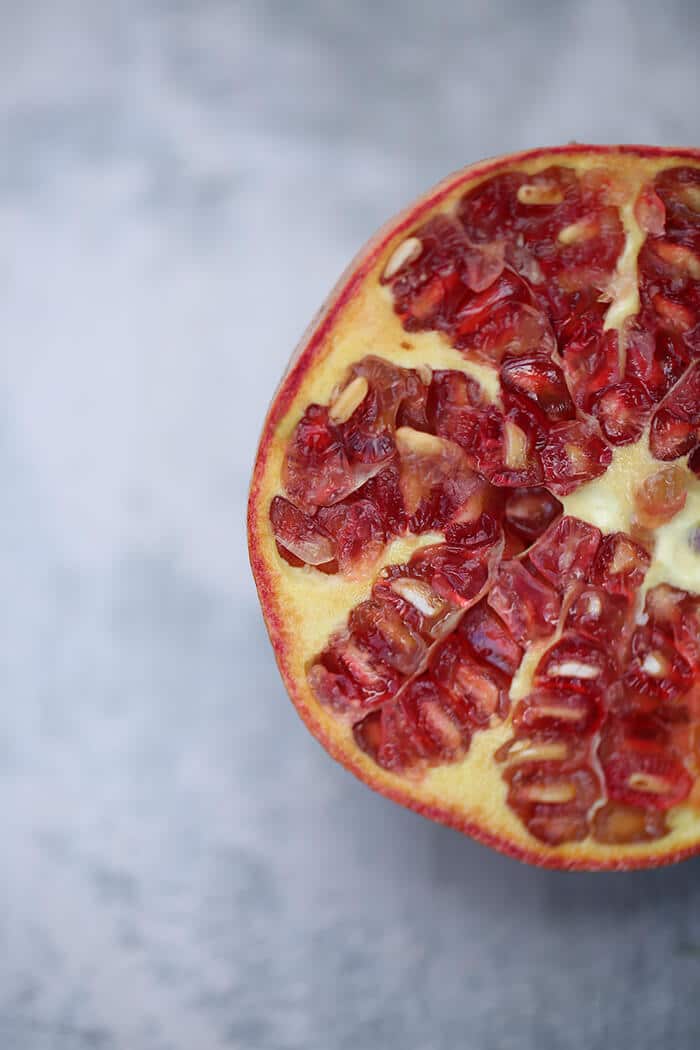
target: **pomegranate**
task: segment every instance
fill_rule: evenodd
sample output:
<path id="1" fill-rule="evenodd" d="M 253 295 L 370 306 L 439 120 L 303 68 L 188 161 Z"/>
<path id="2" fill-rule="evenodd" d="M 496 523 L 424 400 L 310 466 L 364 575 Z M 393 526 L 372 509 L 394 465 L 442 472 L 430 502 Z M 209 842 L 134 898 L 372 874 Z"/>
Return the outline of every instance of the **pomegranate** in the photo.
<path id="1" fill-rule="evenodd" d="M 620 869 L 666 864 L 700 851 L 700 150 L 696 150 L 571 145 L 487 161 L 456 173 L 387 224 L 352 264 L 301 344 L 265 422 L 248 502 L 250 553 L 262 607 L 282 676 L 303 719 L 332 755 L 382 794 L 523 860 L 557 868 Z"/>

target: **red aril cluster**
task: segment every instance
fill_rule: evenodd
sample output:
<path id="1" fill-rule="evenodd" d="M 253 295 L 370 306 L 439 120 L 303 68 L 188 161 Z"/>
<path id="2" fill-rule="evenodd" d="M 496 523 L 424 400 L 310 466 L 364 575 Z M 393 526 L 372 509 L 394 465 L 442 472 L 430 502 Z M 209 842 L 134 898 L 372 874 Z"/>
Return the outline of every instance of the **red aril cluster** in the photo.
<path id="1" fill-rule="evenodd" d="M 479 180 L 445 206 L 410 222 L 371 278 L 383 308 L 394 313 L 390 361 L 380 338 L 367 342 L 324 402 L 307 404 L 286 443 L 279 485 L 266 507 L 278 554 L 303 579 L 366 580 L 366 596 L 303 667 L 310 692 L 372 766 L 415 786 L 437 766 L 464 761 L 475 735 L 501 726 L 491 757 L 513 820 L 547 849 L 588 840 L 597 848 L 652 844 L 670 834 L 669 811 L 691 799 L 700 770 L 700 595 L 656 580 L 670 577 L 651 572 L 658 532 L 694 503 L 688 495 L 700 473 L 700 167 L 680 163 L 637 174 L 624 165 L 568 165 L 565 160 L 532 172 L 506 167 Z M 573 492 L 577 509 L 586 506 L 581 489 L 604 476 L 614 461 L 616 479 L 622 462 L 646 464 L 614 497 L 629 503 L 625 531 L 605 531 L 565 510 Z M 393 540 L 416 536 L 401 564 L 389 564 Z M 679 540 L 694 552 L 700 523 Z M 643 443 L 627 462 L 622 447 Z M 432 353 L 437 341 L 453 355 Z"/>

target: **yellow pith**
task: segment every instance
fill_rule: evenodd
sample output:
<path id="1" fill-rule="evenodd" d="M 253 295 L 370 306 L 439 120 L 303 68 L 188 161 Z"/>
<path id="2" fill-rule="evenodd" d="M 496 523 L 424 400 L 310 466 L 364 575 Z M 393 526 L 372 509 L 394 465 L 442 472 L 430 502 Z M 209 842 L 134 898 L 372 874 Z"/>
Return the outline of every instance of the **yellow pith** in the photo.
<path id="1" fill-rule="evenodd" d="M 436 332 L 406 333 L 394 312 L 391 294 L 379 279 L 413 230 L 410 226 L 388 240 L 356 294 L 341 311 L 304 376 L 267 449 L 253 527 L 262 558 L 274 573 L 274 593 L 267 598 L 284 648 L 284 674 L 318 732 L 367 779 L 390 793 L 406 794 L 406 777 L 386 772 L 355 747 L 350 723 L 321 707 L 306 682 L 306 669 L 334 632 L 346 623 L 349 610 L 368 597 L 377 574 L 384 565 L 405 563 L 417 549 L 444 539 L 439 532 L 394 539 L 368 574 L 358 579 L 324 574 L 311 567 L 292 567 L 279 557 L 267 514 L 272 497 L 282 492 L 282 468 L 287 442 L 309 403 L 329 404 L 349 367 L 367 355 L 378 356 L 404 367 L 458 370 L 478 380 L 487 399 L 496 402 L 501 392 L 497 368 L 467 359 Z M 456 823 L 477 824 L 518 848 L 577 862 L 604 862 L 610 857 L 649 858 L 690 847 L 700 841 L 700 814 L 690 803 L 675 807 L 668 816 L 670 833 L 655 842 L 613 847 L 590 840 L 550 848 L 536 842 L 505 803 L 507 787 L 494 754 L 513 735 L 510 720 L 475 734 L 464 760 L 430 769 L 419 779 L 410 780 L 411 800 L 453 815 Z M 641 185 L 662 169 L 694 163 L 683 157 L 642 158 L 623 155 L 592 156 L 573 153 L 515 163 L 512 168 L 534 174 L 553 164 L 568 166 L 578 172 L 614 168 L 618 183 L 620 212 L 626 240 L 609 291 L 605 327 L 619 331 L 623 355 L 625 322 L 638 311 L 637 261 L 645 236 L 634 216 L 633 201 Z M 646 431 L 638 443 L 613 449 L 613 460 L 605 474 L 561 499 L 565 512 L 591 523 L 605 533 L 632 530 L 635 512 L 633 494 L 638 484 L 661 466 L 650 454 Z M 688 540 L 694 526 L 700 526 L 700 481 L 682 461 L 675 461 L 686 472 L 687 504 L 673 519 L 656 530 L 656 545 L 642 593 L 661 582 L 700 593 L 700 556 Z M 529 692 L 537 662 L 556 637 L 529 646 L 510 687 L 512 705 Z M 460 181 L 434 211 L 449 211 L 465 191 L 482 180 L 482 176 L 471 182 Z M 565 243 L 586 232 L 567 230 L 561 242 Z M 424 211 L 414 225 L 425 222 L 433 211 Z M 512 439 L 514 457 L 518 452 L 516 434 Z"/>

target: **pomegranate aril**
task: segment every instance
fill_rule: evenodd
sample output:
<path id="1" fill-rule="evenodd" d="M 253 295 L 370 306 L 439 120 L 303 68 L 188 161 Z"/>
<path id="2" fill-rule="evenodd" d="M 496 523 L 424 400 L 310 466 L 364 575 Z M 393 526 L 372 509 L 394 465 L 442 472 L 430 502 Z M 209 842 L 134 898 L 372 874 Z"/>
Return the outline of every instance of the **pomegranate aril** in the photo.
<path id="1" fill-rule="evenodd" d="M 427 412 L 431 429 L 437 429 L 439 419 L 443 416 L 465 408 L 480 407 L 484 405 L 482 389 L 476 380 L 459 371 L 449 370 L 436 370 L 432 375 L 428 396 Z"/>
<path id="2" fill-rule="evenodd" d="M 445 531 L 445 535 L 448 545 L 456 545 L 471 553 L 471 556 L 490 557 L 495 553 L 500 554 L 503 540 L 501 524 L 498 517 L 489 512 L 483 512 L 479 517 L 461 521 L 450 524 Z"/>
<path id="3" fill-rule="evenodd" d="M 591 755 L 591 737 L 576 734 L 554 735 L 550 733 L 534 732 L 522 729 L 495 753 L 494 757 L 498 762 L 506 764 L 509 770 L 519 767 L 529 766 L 533 772 L 548 772 L 552 774 L 561 774 L 578 768 L 589 763 Z"/>
<path id="4" fill-rule="evenodd" d="M 408 252 L 406 259 L 395 271 L 390 264 L 383 279 L 391 281 L 397 309 L 406 329 L 413 330 L 428 327 L 448 328 L 461 301 L 471 294 L 481 292 L 493 284 L 503 269 L 503 247 L 496 245 L 481 246 L 471 243 L 459 223 L 443 215 L 435 217 L 415 232 L 414 240 L 420 242 L 421 250 Z"/>
<path id="5" fill-rule="evenodd" d="M 557 622 L 561 605 L 559 595 L 549 584 L 530 573 L 519 561 L 511 560 L 500 565 L 496 573 L 495 581 L 488 595 L 488 603 L 504 623 L 517 643 L 524 644 L 551 634 Z"/>
<path id="6" fill-rule="evenodd" d="M 309 668 L 307 677 L 310 687 L 320 702 L 341 716 L 352 711 L 361 711 L 365 703 L 365 694 L 360 685 L 343 670 L 333 670 L 327 667 L 321 662 L 316 662 Z"/>
<path id="7" fill-rule="evenodd" d="M 652 714 L 640 711 L 638 699 L 621 694 L 608 705 L 610 715 L 602 730 L 599 748 L 599 758 L 604 766 L 620 754 L 650 756 L 663 756 L 670 745 L 670 733 L 657 712 Z"/>
<path id="8" fill-rule="evenodd" d="M 569 841 L 580 841 L 588 835 L 588 811 L 599 795 L 600 785 L 594 774 L 586 768 L 560 774 L 542 770 L 531 771 L 526 767 L 521 769 L 517 768 L 505 775 L 509 782 L 508 803 L 524 823 L 532 835 L 549 845 L 556 845 Z"/>
<path id="9" fill-rule="evenodd" d="M 498 671 L 487 669 L 471 655 L 458 635 L 454 635 L 440 647 L 431 663 L 431 677 L 452 695 L 466 705 L 473 723 L 478 726 L 487 726 L 494 717 L 503 717 L 508 710 L 507 681 Z"/>
<path id="10" fill-rule="evenodd" d="M 700 256 L 687 245 L 676 243 L 670 240 L 665 239 L 653 242 L 652 250 L 677 276 L 686 276 L 695 281 L 700 281 Z"/>
<path id="11" fill-rule="evenodd" d="M 644 232 L 655 237 L 663 235 L 666 218 L 666 211 L 663 201 L 652 185 L 647 184 L 640 192 L 635 202 L 634 209 L 635 218 Z"/>
<path id="12" fill-rule="evenodd" d="M 660 329 L 655 311 L 643 308 L 638 318 L 631 322 L 626 342 L 627 378 L 638 380 L 647 392 L 653 403 L 658 403 L 682 376 L 690 361 L 690 351 L 687 341 L 687 336 Z"/>
<path id="13" fill-rule="evenodd" d="M 583 315 L 569 321 L 560 334 L 563 369 L 568 387 L 577 406 L 585 411 L 590 411 L 598 396 L 621 379 L 619 365 L 618 335 L 616 331 L 603 332 L 603 315 L 593 312 L 593 316 Z"/>
<path id="14" fill-rule="evenodd" d="M 585 579 L 593 563 L 601 542 L 601 533 L 599 529 L 577 518 L 565 516 L 552 525 L 537 541 L 530 550 L 528 556 L 540 575 L 556 586 L 562 592 L 572 580 L 581 580 Z"/>
<path id="15" fill-rule="evenodd" d="M 673 699 L 685 693 L 691 686 L 693 679 L 691 668 L 676 649 L 668 635 L 652 623 L 638 627 L 632 639 L 632 658 L 624 677 L 625 685 L 635 693 L 661 701 Z"/>
<path id="16" fill-rule="evenodd" d="M 630 603 L 626 597 L 607 593 L 604 589 L 588 585 L 576 598 L 568 612 L 565 626 L 574 630 L 600 644 L 606 645 L 616 651 L 628 641 L 631 630 L 629 619 Z"/>
<path id="17" fill-rule="evenodd" d="M 593 408 L 604 435 L 612 444 L 617 446 L 629 444 L 639 439 L 647 423 L 652 407 L 651 399 L 640 382 L 632 378 L 609 387 L 600 395 Z"/>
<path id="18" fill-rule="evenodd" d="M 296 558 L 298 562 L 316 566 L 323 565 L 332 562 L 335 557 L 335 545 L 331 538 L 314 518 L 300 510 L 287 500 L 278 496 L 272 500 L 270 507 L 270 519 L 277 543 Z"/>
<path id="19" fill-rule="evenodd" d="M 529 355 L 516 358 L 509 358 L 502 364 L 500 372 L 504 401 L 507 407 L 513 398 L 518 406 L 524 402 L 534 404 L 546 419 L 556 421 L 571 419 L 575 417 L 575 409 L 561 370 L 545 355 Z"/>
<path id="20" fill-rule="evenodd" d="M 468 294 L 463 298 L 446 328 L 451 334 L 458 349 L 470 350 L 476 333 L 490 320 L 496 310 L 505 302 L 517 301 L 529 303 L 531 296 L 527 287 L 514 271 L 506 269 L 491 287 L 474 296 Z"/>
<path id="21" fill-rule="evenodd" d="M 700 674 L 700 597 L 696 596 L 686 595 L 683 601 L 679 620 L 674 625 L 674 637 L 677 650 L 693 670 L 696 677 Z"/>
<path id="22" fill-rule="evenodd" d="M 396 430 L 396 446 L 398 451 L 400 486 L 406 511 L 410 515 L 409 526 L 414 533 L 443 527 L 457 512 L 477 517 L 482 508 L 479 495 L 484 493 L 487 484 L 471 470 L 466 455 L 458 445 L 442 438 L 406 427 Z M 471 500 L 473 507 L 471 514 L 467 505 Z"/>
<path id="23" fill-rule="evenodd" d="M 556 340 L 548 318 L 541 309 L 526 302 L 518 301 L 505 301 L 493 307 L 477 329 L 471 333 L 467 348 L 472 355 L 496 366 L 505 358 L 514 358 L 533 353 L 550 356 L 556 349 Z"/>
<path id="24" fill-rule="evenodd" d="M 542 444 L 539 429 L 533 422 L 532 416 L 516 407 L 511 407 L 503 422 L 503 444 L 500 463 L 495 463 L 483 468 L 492 485 L 499 487 L 519 487 L 525 485 L 535 485 L 542 481 L 543 474 L 541 461 L 536 447 Z"/>
<path id="25" fill-rule="evenodd" d="M 609 802 L 596 810 L 593 816 L 591 831 L 593 837 L 599 842 L 609 845 L 631 844 L 652 841 L 664 836 L 668 831 L 663 812 L 652 810 L 638 806 L 632 806 L 617 802 Z"/>
<path id="26" fill-rule="evenodd" d="M 396 691 L 401 683 L 399 671 L 384 664 L 359 638 L 349 635 L 339 638 L 331 647 L 333 658 L 363 690 L 366 699 L 381 698 Z"/>
<path id="27" fill-rule="evenodd" d="M 354 727 L 355 739 L 361 749 L 370 755 L 378 764 L 391 771 L 404 773 L 422 765 L 455 761 L 466 753 L 471 739 L 471 726 L 465 709 L 434 682 L 424 677 L 413 682 L 401 696 L 385 704 L 380 710 L 369 715 Z"/>
<path id="28" fill-rule="evenodd" d="M 666 460 L 675 459 L 693 450 L 700 442 L 700 360 L 692 366 L 667 395 L 657 409 L 652 420 L 650 436 L 650 446 L 652 453 L 657 459 Z"/>
<path id="29" fill-rule="evenodd" d="M 604 767 L 608 795 L 612 800 L 651 809 L 666 810 L 685 801 L 692 787 L 693 781 L 688 771 L 680 760 L 670 755 L 640 754 L 621 753 L 612 757 Z"/>
<path id="30" fill-rule="evenodd" d="M 387 538 L 391 536 L 399 535 L 404 531 L 406 524 L 406 516 L 399 481 L 399 470 L 396 464 L 392 463 L 368 480 L 356 493 L 356 498 L 366 499 L 375 505 L 380 515 Z M 323 509 L 318 513 L 323 516 Z"/>
<path id="31" fill-rule="evenodd" d="M 600 695 L 596 693 L 581 693 L 557 691 L 554 687 L 534 689 L 524 700 L 519 703 L 514 713 L 514 725 L 524 731 L 544 731 L 559 734 L 591 734 L 600 726 L 603 716 L 603 710 Z"/>
<path id="32" fill-rule="evenodd" d="M 447 544 L 443 547 L 436 548 L 426 553 L 422 552 L 416 560 L 418 568 L 426 572 L 434 591 L 456 607 L 467 607 L 475 602 L 481 595 L 489 580 L 489 567 L 482 561 L 465 558 L 465 551 L 460 547 Z"/>
<path id="33" fill-rule="evenodd" d="M 436 433 L 441 437 L 457 443 L 465 452 L 471 467 L 487 475 L 495 471 L 503 464 L 504 430 L 502 413 L 494 406 L 472 407 L 462 407 L 453 402 L 436 399 L 432 408 Z"/>
<path id="34" fill-rule="evenodd" d="M 403 368 L 375 355 L 367 355 L 351 367 L 350 374 L 350 385 L 357 379 L 363 379 L 367 382 L 373 396 L 373 400 L 363 401 L 360 406 L 361 413 L 368 417 L 372 411 L 373 419 L 382 424 L 394 427 L 399 411 L 409 405 L 421 402 L 425 395 L 427 385 L 419 370 Z"/>
<path id="35" fill-rule="evenodd" d="M 670 466 L 661 468 L 647 478 L 635 489 L 634 496 L 637 522 L 645 528 L 654 529 L 671 520 L 684 506 L 687 497 L 685 473 L 679 468 Z"/>
<path id="36" fill-rule="evenodd" d="M 386 531 L 378 508 L 374 502 L 368 499 L 359 499 L 349 503 L 337 504 L 331 507 L 321 508 L 318 513 L 318 520 L 325 532 L 333 538 L 337 562 L 341 572 L 348 574 L 353 572 L 360 573 L 375 562 L 383 550 L 387 537 Z"/>
<path id="37" fill-rule="evenodd" d="M 658 317 L 660 327 L 673 333 L 683 334 L 691 330 L 696 322 L 696 316 L 694 312 L 676 300 L 658 293 L 652 296 L 651 302 Z"/>
<path id="38" fill-rule="evenodd" d="M 482 600 L 465 614 L 459 625 L 458 634 L 468 645 L 477 658 L 510 678 L 515 674 L 522 657 L 522 649 L 513 638 L 505 625 L 490 607 L 486 600 Z"/>
<path id="39" fill-rule="evenodd" d="M 286 491 L 294 502 L 303 509 L 312 511 L 318 506 L 326 506 L 337 502 L 352 492 L 356 485 L 356 479 L 352 470 L 337 427 L 330 423 L 327 407 L 317 405 L 310 405 L 295 430 L 288 446 L 283 471 L 283 481 Z"/>
<path id="40" fill-rule="evenodd" d="M 407 676 L 415 672 L 424 660 L 427 653 L 427 645 L 419 633 L 403 620 L 398 611 L 388 603 L 380 600 L 371 599 L 355 607 L 348 618 L 348 628 L 353 636 L 361 638 L 366 647 L 388 666 Z"/>
<path id="41" fill-rule="evenodd" d="M 554 424 L 549 430 L 547 443 L 540 453 L 543 466 L 545 483 L 558 495 L 567 495 L 582 484 L 603 474 L 611 463 L 612 453 L 610 448 L 602 439 L 593 421 L 572 421 Z"/>
<path id="42" fill-rule="evenodd" d="M 589 576 L 590 582 L 601 587 L 610 594 L 619 594 L 629 597 L 640 587 L 650 563 L 650 557 L 647 551 L 624 533 L 607 534 L 603 539 Z"/>
<path id="43" fill-rule="evenodd" d="M 524 821 L 530 833 L 537 839 L 550 846 L 556 846 L 569 842 L 579 842 L 587 837 L 589 829 L 588 817 L 586 812 L 578 809 L 568 812 L 553 811 L 555 807 L 550 807 L 548 811 L 543 813 L 540 806 L 540 811 L 536 812 Z"/>
<path id="44" fill-rule="evenodd" d="M 535 686 L 563 687 L 568 690 L 584 692 L 599 692 L 614 675 L 614 667 L 610 659 L 603 650 L 594 644 L 590 639 L 572 632 L 565 632 L 561 639 L 548 649 L 537 666 L 535 676 Z"/>
<path id="45" fill-rule="evenodd" d="M 540 537 L 548 527 L 563 512 L 563 505 L 547 489 L 536 487 L 516 488 L 507 495 L 504 512 L 504 520 L 508 527 L 518 535 L 524 542 L 527 547 Z"/>

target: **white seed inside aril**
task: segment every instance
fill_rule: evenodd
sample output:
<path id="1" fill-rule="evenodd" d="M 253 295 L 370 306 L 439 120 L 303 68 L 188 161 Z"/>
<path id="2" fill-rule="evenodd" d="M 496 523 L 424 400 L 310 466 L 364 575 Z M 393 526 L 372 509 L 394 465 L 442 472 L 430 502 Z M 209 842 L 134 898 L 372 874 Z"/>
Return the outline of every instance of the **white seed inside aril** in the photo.
<path id="1" fill-rule="evenodd" d="M 519 187 L 517 191 L 517 198 L 520 203 L 530 205 L 549 205 L 561 203 L 564 200 L 562 191 L 552 184 L 546 183 L 538 184 L 524 184 Z"/>
<path id="2" fill-rule="evenodd" d="M 342 424 L 348 420 L 366 397 L 369 387 L 367 379 L 363 376 L 356 376 L 338 396 L 329 409 L 329 417 L 335 423 Z"/>
<path id="3" fill-rule="evenodd" d="M 506 420 L 505 425 L 505 465 L 511 469 L 518 469 L 523 467 L 526 463 L 527 441 L 527 437 L 524 431 L 518 426 L 510 420 Z"/>
<path id="4" fill-rule="evenodd" d="M 567 747 L 565 743 L 557 741 L 547 742 L 540 742 L 524 739 L 513 743 L 508 752 L 508 760 L 511 764 L 533 761 L 539 762 L 548 761 L 563 761 L 567 756 Z"/>
<path id="5" fill-rule="evenodd" d="M 593 220 L 584 218 L 584 219 L 566 226 L 561 229 L 558 234 L 558 241 L 564 245 L 568 245 L 589 239 L 597 233 L 598 227 L 597 223 Z"/>
<path id="6" fill-rule="evenodd" d="M 548 705 L 537 705 L 535 711 L 541 717 L 555 718 L 561 721 L 572 722 L 578 722 L 583 720 L 586 716 L 586 712 L 583 708 L 569 707 L 554 704 Z"/>
<path id="7" fill-rule="evenodd" d="M 430 617 L 441 611 L 446 603 L 425 583 L 416 579 L 402 577 L 393 581 L 390 588 L 400 597 L 412 605 L 425 616 Z"/>
<path id="8" fill-rule="evenodd" d="M 661 677 L 668 671 L 668 664 L 664 657 L 657 653 L 648 653 L 645 657 L 642 663 L 642 670 L 647 674 L 653 677 Z"/>
<path id="9" fill-rule="evenodd" d="M 640 772 L 629 775 L 627 783 L 634 790 L 659 795 L 664 794 L 668 791 L 670 786 L 669 782 L 666 778 L 656 775 Z"/>
<path id="10" fill-rule="evenodd" d="M 399 427 L 394 434 L 397 448 L 400 454 L 437 455 L 442 454 L 449 445 L 444 439 L 434 435 L 408 427 Z"/>
<path id="11" fill-rule="evenodd" d="M 575 788 L 573 784 L 565 782 L 557 782 L 549 784 L 532 784 L 526 787 L 523 793 L 525 799 L 534 803 L 555 804 L 561 804 L 569 802 L 575 798 L 576 794 Z"/>
<path id="12" fill-rule="evenodd" d="M 385 280 L 392 278 L 397 273 L 406 265 L 416 259 L 420 254 L 422 250 L 422 243 L 418 237 L 410 237 L 399 244 L 390 257 L 384 271 L 383 276 Z"/>
<path id="13" fill-rule="evenodd" d="M 600 673 L 600 668 L 582 663 L 582 662 L 571 660 L 550 666 L 547 673 L 552 677 L 573 677 L 585 679 L 592 679 L 598 677 Z"/>

